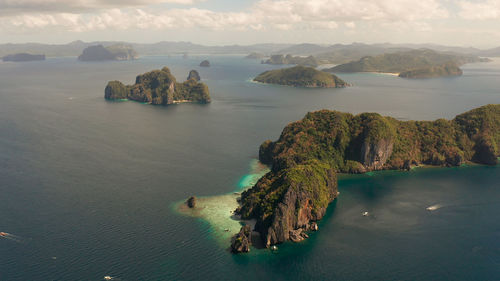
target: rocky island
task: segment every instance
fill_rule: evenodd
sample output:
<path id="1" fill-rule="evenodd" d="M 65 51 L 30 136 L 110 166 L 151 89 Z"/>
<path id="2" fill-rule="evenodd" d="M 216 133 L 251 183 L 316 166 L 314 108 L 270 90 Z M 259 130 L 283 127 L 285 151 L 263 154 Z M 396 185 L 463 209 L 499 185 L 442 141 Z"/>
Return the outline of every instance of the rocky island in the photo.
<path id="1" fill-rule="evenodd" d="M 308 66 L 315 67 L 319 65 L 318 61 L 312 56 L 305 57 L 297 56 L 293 56 L 289 54 L 287 55 L 272 55 L 268 60 L 262 61 L 263 64 L 280 65 L 285 65 L 292 64 Z"/>
<path id="2" fill-rule="evenodd" d="M 167 105 L 177 103 L 189 102 L 202 103 L 208 103 L 211 101 L 208 87 L 204 84 L 197 81 L 194 77 L 182 83 L 176 82 L 175 78 L 166 66 L 160 70 L 154 70 L 136 77 L 136 81 L 134 85 L 125 85 L 119 81 L 110 81 L 105 88 L 105 99 L 127 99 L 157 105 Z"/>
<path id="3" fill-rule="evenodd" d="M 201 78 L 198 72 L 199 71 L 193 70 L 191 70 L 188 75 L 187 80 L 193 79 L 198 82 L 199 80 L 200 82 Z"/>
<path id="4" fill-rule="evenodd" d="M 24 53 L 20 53 L 16 54 L 13 54 L 2 57 L 2 60 L 5 62 L 19 62 L 36 61 L 40 61 L 45 60 L 45 55 L 41 55 Z"/>
<path id="5" fill-rule="evenodd" d="M 276 142 L 266 141 L 260 146 L 259 155 L 260 161 L 271 166 L 271 171 L 264 176 L 250 189 L 242 193 L 239 206 L 236 211 L 245 220 L 256 219 L 255 231 L 259 233 L 264 245 L 268 247 L 291 240 L 297 242 L 307 238 L 307 231 L 318 230 L 316 222 L 323 217 L 329 204 L 338 196 L 336 173 L 363 173 L 369 171 L 389 169 L 408 170 L 413 166 L 422 164 L 440 166 L 456 166 L 470 162 L 488 165 L 496 165 L 500 154 L 500 104 L 483 106 L 457 116 L 452 120 L 439 119 L 435 121 L 400 121 L 390 117 L 384 117 L 376 113 L 363 113 L 358 115 L 326 110 L 309 113 L 301 120 L 287 125 Z M 231 243 L 233 252 L 248 252 L 248 226 L 244 226 Z"/>
<path id="6" fill-rule="evenodd" d="M 264 83 L 299 87 L 322 88 L 343 88 L 350 85 L 335 75 L 325 72 L 319 71 L 311 67 L 299 66 L 289 68 L 267 71 L 260 74 L 253 81 Z"/>
<path id="7" fill-rule="evenodd" d="M 200 67 L 210 67 L 210 62 L 207 60 L 205 60 L 200 63 Z"/>
<path id="8" fill-rule="evenodd" d="M 409 78 L 430 78 L 448 76 L 461 76 L 462 70 L 458 67 L 466 63 L 477 62 L 484 62 L 485 60 L 475 56 L 459 55 L 443 53 L 439 53 L 428 49 L 421 49 L 408 51 L 364 57 L 359 60 L 343 64 L 324 70 L 324 71 L 336 73 L 348 72 L 369 72 L 392 73 L 398 74 L 400 77 Z"/>
<path id="9" fill-rule="evenodd" d="M 130 46 L 122 44 L 117 44 L 106 47 L 100 45 L 90 46 L 84 49 L 82 53 L 78 58 L 78 60 L 83 61 L 96 61 L 119 60 L 128 60 L 137 59 L 138 55 L 136 51 Z"/>

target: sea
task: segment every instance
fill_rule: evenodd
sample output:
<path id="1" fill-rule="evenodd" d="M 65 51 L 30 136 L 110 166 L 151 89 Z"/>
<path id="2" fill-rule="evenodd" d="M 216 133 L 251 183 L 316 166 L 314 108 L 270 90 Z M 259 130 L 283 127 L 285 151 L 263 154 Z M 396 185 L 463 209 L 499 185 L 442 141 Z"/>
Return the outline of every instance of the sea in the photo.
<path id="1" fill-rule="evenodd" d="M 104 280 L 106 276 L 114 280 L 407 280 L 459 280 L 500 281 L 500 167 L 475 165 L 450 168 L 418 168 L 408 172 L 388 171 L 339 177 L 339 196 L 329 207 L 316 232 L 303 243 L 282 243 L 277 250 L 253 249 L 248 254 L 234 255 L 229 252 L 229 234 L 238 231 L 239 222 L 229 216 L 239 191 L 252 185 L 268 168 L 257 162 L 259 145 L 267 139 L 276 140 L 286 125 L 303 117 L 307 112 L 326 109 L 355 113 L 376 112 L 403 120 L 430 120 L 448 118 L 482 105 L 500 102 L 500 61 L 465 65 L 463 77 L 416 80 L 404 79 L 385 74 L 363 73 L 338 75 L 354 86 L 343 89 L 307 89 L 254 83 L 251 79 L 263 71 L 283 67 L 267 65 L 241 56 L 193 55 L 186 59 L 179 56 L 145 56 L 133 61 L 101 62 L 80 62 L 74 57 L 49 58 L 42 62 L 0 63 L 0 233 L 0 280 Z M 109 80 L 118 80 L 131 85 L 137 75 L 166 65 L 181 82 L 192 68 L 197 70 L 210 89 L 213 103 L 155 106 L 129 101 L 106 101 L 103 90 Z M 179 207 L 191 195 L 206 203 L 207 212 L 189 213 Z M 203 68 L 198 65 L 204 59 L 211 61 L 211 67 Z"/>

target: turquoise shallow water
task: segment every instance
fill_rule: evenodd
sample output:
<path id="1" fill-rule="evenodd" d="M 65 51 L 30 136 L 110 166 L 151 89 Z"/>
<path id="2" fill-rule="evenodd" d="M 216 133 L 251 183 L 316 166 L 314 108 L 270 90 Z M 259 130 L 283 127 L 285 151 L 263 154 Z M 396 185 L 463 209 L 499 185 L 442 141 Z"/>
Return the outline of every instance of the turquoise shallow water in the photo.
<path id="1" fill-rule="evenodd" d="M 373 111 L 403 119 L 423 119 L 448 118 L 479 105 L 500 102 L 499 89 L 500 63 L 466 65 L 463 77 L 454 79 L 406 80 L 386 75 L 352 74 L 340 76 L 355 86 L 345 89 L 298 89 L 249 83 L 248 79 L 271 67 L 235 56 L 209 56 L 213 67 L 199 70 L 197 66 L 204 57 L 192 57 L 187 60 L 175 57 L 145 57 L 135 61 L 104 63 L 80 63 L 74 58 L 58 58 L 36 63 L 0 63 L 0 230 L 19 237 L 19 241 L 0 239 L 0 280 L 102 280 L 106 274 L 124 280 L 309 280 L 498 280 L 500 275 L 499 222 L 499 168 L 478 166 L 447 169 L 419 169 L 409 172 L 386 172 L 344 177 L 339 181 L 341 196 L 331 206 L 317 233 L 304 243 L 282 245 L 277 252 L 253 251 L 248 255 L 233 256 L 225 249 L 212 225 L 204 219 L 179 214 L 172 206 L 192 195 L 207 197 L 232 193 L 242 188 L 263 140 L 277 138 L 286 124 L 303 117 L 308 111 L 326 108 L 352 112 Z M 213 103 L 207 105 L 185 104 L 166 107 L 156 107 L 133 102 L 108 102 L 103 99 L 103 90 L 107 81 L 117 79 L 131 84 L 137 74 L 168 65 L 179 79 L 185 77 L 190 69 L 197 69 L 212 91 Z M 442 207 L 432 212 L 425 209 L 435 204 Z M 372 216 L 362 217 L 363 211 L 369 211 Z"/>

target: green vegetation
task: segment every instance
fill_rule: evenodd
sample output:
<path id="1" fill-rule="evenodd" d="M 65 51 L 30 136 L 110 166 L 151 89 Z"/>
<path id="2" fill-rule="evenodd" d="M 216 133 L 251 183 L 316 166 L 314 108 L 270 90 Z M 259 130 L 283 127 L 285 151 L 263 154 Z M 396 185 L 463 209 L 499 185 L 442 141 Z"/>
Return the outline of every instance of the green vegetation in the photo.
<path id="1" fill-rule="evenodd" d="M 401 72 L 398 77 L 407 78 L 420 78 L 418 79 L 425 78 L 445 77 L 456 76 L 461 76 L 464 72 L 454 63 L 446 63 L 448 64 L 430 66 L 428 67 Z"/>
<path id="2" fill-rule="evenodd" d="M 432 77 L 456 75 L 462 71 L 457 67 L 466 63 L 481 61 L 480 57 L 440 53 L 427 49 L 416 50 L 371 56 L 364 57 L 357 61 L 354 61 L 336 66 L 324 71 L 333 72 L 373 72 L 396 73 L 402 73 L 402 77 Z"/>
<path id="3" fill-rule="evenodd" d="M 259 157 L 261 162 L 272 165 L 272 170 L 258 181 L 256 185 L 242 194 L 241 207 L 237 210 L 244 219 L 257 219 L 257 229 L 268 241 L 281 242 L 286 240 L 273 238 L 275 234 L 290 229 L 282 226 L 290 219 L 290 211 L 283 211 L 285 207 L 293 205 L 297 212 L 309 205 L 312 209 L 311 221 L 320 219 L 325 208 L 336 196 L 331 180 L 335 178 L 335 172 L 356 173 L 385 169 L 409 169 L 413 165 L 423 164 L 443 166 L 456 166 L 469 162 L 491 165 L 497 164 L 500 153 L 500 104 L 484 106 L 459 115 L 452 120 L 439 119 L 435 121 L 401 121 L 374 113 L 363 113 L 358 115 L 326 110 L 308 113 L 302 120 L 288 124 L 277 141 L 266 141 L 260 146 Z M 290 203 L 291 193 L 302 194 L 297 200 L 308 203 L 294 204 Z M 295 228 L 298 224 L 299 218 L 295 218 Z"/>
<path id="4" fill-rule="evenodd" d="M 136 51 L 130 46 L 121 44 L 116 44 L 106 47 L 100 45 L 90 46 L 84 49 L 82 53 L 78 58 L 79 60 L 84 61 L 93 61 L 116 60 L 127 60 L 136 59 L 138 55 Z"/>
<path id="5" fill-rule="evenodd" d="M 312 56 L 304 57 L 288 55 L 284 56 L 285 55 L 273 55 L 267 60 L 262 62 L 263 64 L 280 65 L 292 64 L 308 66 L 315 67 L 319 65 L 317 60 Z"/>
<path id="6" fill-rule="evenodd" d="M 179 84 L 166 66 L 160 70 L 154 70 L 136 77 L 136 83 L 133 85 L 125 85 L 118 81 L 110 81 L 105 89 L 105 99 L 128 99 L 152 104 L 165 105 L 181 102 L 188 102 L 209 103 L 210 99 L 208 87 L 204 84 L 197 81 L 193 78 Z"/>
<path id="7" fill-rule="evenodd" d="M 264 83 L 284 85 L 299 87 L 325 88 L 330 87 L 339 88 L 348 86 L 348 84 L 336 76 L 335 75 L 320 71 L 310 67 L 299 66 L 289 68 L 267 71 L 258 75 L 254 80 L 255 81 Z"/>

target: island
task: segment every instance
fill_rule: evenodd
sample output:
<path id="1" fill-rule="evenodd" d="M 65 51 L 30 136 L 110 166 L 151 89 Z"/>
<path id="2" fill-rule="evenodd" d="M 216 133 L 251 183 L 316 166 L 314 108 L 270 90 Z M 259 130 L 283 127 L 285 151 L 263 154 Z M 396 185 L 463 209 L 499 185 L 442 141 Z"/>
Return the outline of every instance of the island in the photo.
<path id="1" fill-rule="evenodd" d="M 90 46 L 84 49 L 82 53 L 78 58 L 78 60 L 83 61 L 97 61 L 120 60 L 128 60 L 137 59 L 138 55 L 136 51 L 130 46 L 122 44 L 116 44 L 106 47 L 100 45 Z"/>
<path id="2" fill-rule="evenodd" d="M 374 56 L 366 56 L 357 61 L 354 61 L 323 70 L 334 73 L 351 72 L 368 72 L 391 73 L 397 74 L 401 77 L 408 78 L 429 78 L 447 76 L 458 76 L 462 75 L 462 70 L 458 67 L 466 63 L 487 61 L 476 56 L 441 53 L 428 49 L 420 49 L 401 52 L 385 54 Z"/>
<path id="3" fill-rule="evenodd" d="M 448 63 L 441 65 L 435 65 L 406 71 L 399 73 L 398 77 L 407 78 L 413 78 L 417 79 L 430 78 L 445 77 L 462 76 L 463 72 L 457 65 L 456 63 Z"/>
<path id="4" fill-rule="evenodd" d="M 271 166 L 271 170 L 266 174 L 251 188 L 243 192 L 239 201 L 240 205 L 235 212 L 244 220 L 256 220 L 253 230 L 259 233 L 264 245 L 268 247 L 288 241 L 299 242 L 308 237 L 308 232 L 318 230 L 317 222 L 323 217 L 329 204 L 339 195 L 337 187 L 337 173 L 362 173 L 378 170 L 409 170 L 416 165 L 457 166 L 467 163 L 475 163 L 489 165 L 496 165 L 500 154 L 500 104 L 483 106 L 459 115 L 452 120 L 439 119 L 435 121 L 402 121 L 389 117 L 384 117 L 376 113 L 363 113 L 356 115 L 336 111 L 324 110 L 308 113 L 302 120 L 291 123 L 285 127 L 277 141 L 266 141 L 260 146 L 259 153 L 260 161 Z M 232 252 L 245 252 L 249 250 L 248 226 L 244 226 L 232 241 Z"/>
<path id="5" fill-rule="evenodd" d="M 210 62 L 208 60 L 204 60 L 200 63 L 200 67 L 210 67 Z"/>
<path id="6" fill-rule="evenodd" d="M 193 70 L 191 70 L 188 75 L 187 80 L 193 79 L 198 82 L 199 80 L 200 82 L 201 78 L 198 72 L 199 71 Z"/>
<path id="7" fill-rule="evenodd" d="M 125 85 L 119 81 L 109 81 L 105 89 L 105 99 L 114 100 L 127 99 L 157 105 L 165 105 L 190 102 L 199 103 L 208 103 L 211 101 L 207 85 L 200 83 L 193 78 L 182 83 L 176 82 L 175 78 L 166 66 L 160 70 L 154 70 L 138 76 L 134 85 Z"/>
<path id="8" fill-rule="evenodd" d="M 343 88 L 350 85 L 335 75 L 325 72 L 319 71 L 311 67 L 307 67 L 298 65 L 294 67 L 263 72 L 253 79 L 254 81 L 263 83 L 283 85 L 298 87 L 319 88 Z"/>
<path id="9" fill-rule="evenodd" d="M 264 54 L 255 52 L 253 52 L 251 53 L 244 58 L 251 59 L 262 59 L 266 57 Z"/>
<path id="10" fill-rule="evenodd" d="M 5 62 L 20 62 L 37 61 L 41 61 L 45 60 L 45 55 L 41 54 L 40 54 L 19 53 L 15 54 L 7 55 L 1 58 Z"/>
<path id="11" fill-rule="evenodd" d="M 262 61 L 262 64 L 281 65 L 285 65 L 292 64 L 308 66 L 315 67 L 319 65 L 318 61 L 312 56 L 303 57 L 299 56 L 293 56 L 289 54 L 287 55 L 272 55 L 268 60 Z"/>

